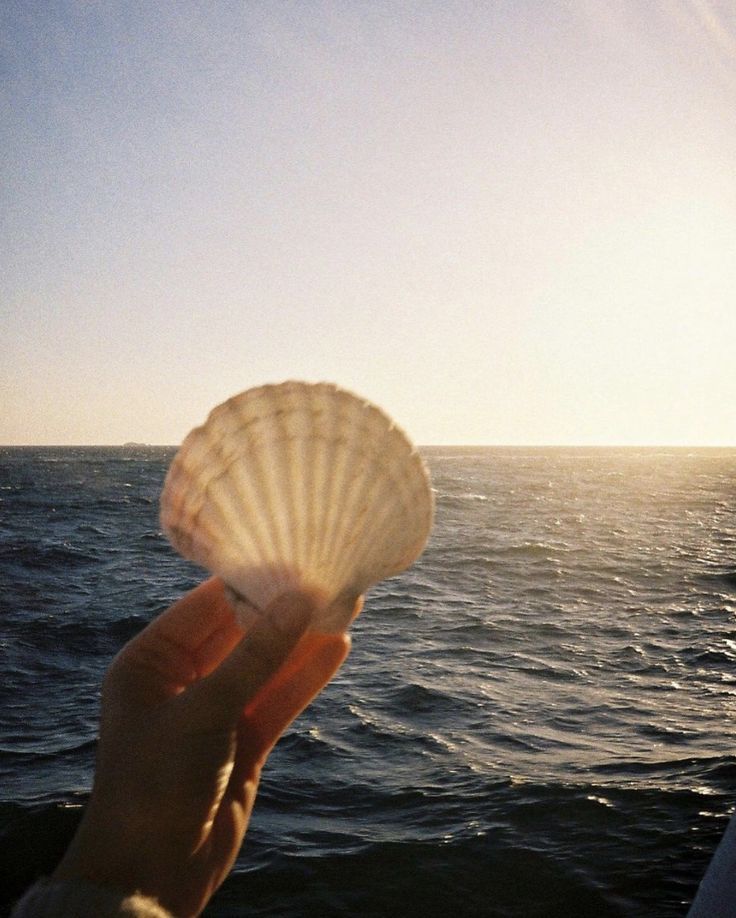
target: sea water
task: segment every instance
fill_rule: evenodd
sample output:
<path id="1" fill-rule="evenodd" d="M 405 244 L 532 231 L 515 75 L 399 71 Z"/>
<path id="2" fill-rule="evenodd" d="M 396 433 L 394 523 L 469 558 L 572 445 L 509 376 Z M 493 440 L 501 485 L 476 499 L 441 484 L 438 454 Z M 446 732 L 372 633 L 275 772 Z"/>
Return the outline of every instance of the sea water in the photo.
<path id="1" fill-rule="evenodd" d="M 437 522 L 427 551 L 411 570 L 374 588 L 353 630 L 353 652 L 333 683 L 287 733 L 269 760 L 248 835 L 236 867 L 205 913 L 209 916 L 480 916 L 683 916 L 736 800 L 736 450 L 464 448 L 425 448 L 437 493 Z M 171 448 L 128 448 L 0 448 L 0 839 L 0 913 L 34 877 L 52 870 L 75 828 L 92 781 L 100 681 L 113 654 L 152 618 L 204 576 L 172 552 L 157 524 L 158 500 Z"/>

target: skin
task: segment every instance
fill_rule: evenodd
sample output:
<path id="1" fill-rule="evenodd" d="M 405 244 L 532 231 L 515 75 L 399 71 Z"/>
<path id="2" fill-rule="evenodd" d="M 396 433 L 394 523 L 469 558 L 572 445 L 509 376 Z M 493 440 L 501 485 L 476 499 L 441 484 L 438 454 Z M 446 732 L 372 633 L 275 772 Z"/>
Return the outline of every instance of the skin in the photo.
<path id="1" fill-rule="evenodd" d="M 99 751 L 93 791 L 78 832 L 53 877 L 65 880 L 82 879 L 128 893 L 143 892 L 180 918 L 199 915 L 234 863 L 249 822 L 264 762 L 283 731 L 332 678 L 350 650 L 347 634 L 324 635 L 308 631 L 315 604 L 309 596 L 293 594 L 279 598 L 245 636 L 225 598 L 221 581 L 213 577 L 177 602 L 123 648 L 113 662 L 103 684 Z"/>

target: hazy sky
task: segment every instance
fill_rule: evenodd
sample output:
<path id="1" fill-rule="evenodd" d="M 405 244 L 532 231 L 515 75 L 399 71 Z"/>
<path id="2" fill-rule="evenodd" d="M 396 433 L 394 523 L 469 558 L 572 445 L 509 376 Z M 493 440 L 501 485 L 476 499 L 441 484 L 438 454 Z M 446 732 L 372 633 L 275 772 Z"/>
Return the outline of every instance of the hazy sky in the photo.
<path id="1" fill-rule="evenodd" d="M 736 445 L 736 5 L 730 0 L 359 0 L 252 2 L 14 2 L 0 4 L 0 166 L 0 443 L 176 443 L 219 401 L 251 385 L 288 378 L 335 381 L 383 405 L 419 443 L 651 443 Z"/>

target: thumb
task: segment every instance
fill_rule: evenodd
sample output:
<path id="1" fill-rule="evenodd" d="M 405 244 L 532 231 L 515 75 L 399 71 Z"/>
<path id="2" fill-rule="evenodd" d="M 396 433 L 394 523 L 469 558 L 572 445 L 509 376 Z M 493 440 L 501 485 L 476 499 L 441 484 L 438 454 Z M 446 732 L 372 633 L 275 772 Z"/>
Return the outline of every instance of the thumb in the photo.
<path id="1" fill-rule="evenodd" d="M 214 713 L 219 711 L 229 720 L 239 718 L 244 707 L 253 699 L 264 684 L 269 681 L 284 663 L 309 626 L 314 610 L 313 601 L 305 594 L 291 593 L 277 598 L 267 609 L 229 655 L 213 672 L 189 690 Z"/>

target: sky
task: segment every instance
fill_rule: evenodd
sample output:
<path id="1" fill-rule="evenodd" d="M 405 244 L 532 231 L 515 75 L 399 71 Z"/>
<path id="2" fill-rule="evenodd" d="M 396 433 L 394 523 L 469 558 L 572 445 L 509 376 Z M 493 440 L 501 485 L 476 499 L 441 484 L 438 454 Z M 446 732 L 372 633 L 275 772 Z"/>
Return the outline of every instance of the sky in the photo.
<path id="1" fill-rule="evenodd" d="M 0 11 L 0 444 L 176 444 L 220 401 L 251 386 L 290 378 L 333 381 L 379 404 L 420 444 L 736 445 L 736 6 L 729 0 L 330 0 L 126 2 L 4 2 Z"/>

